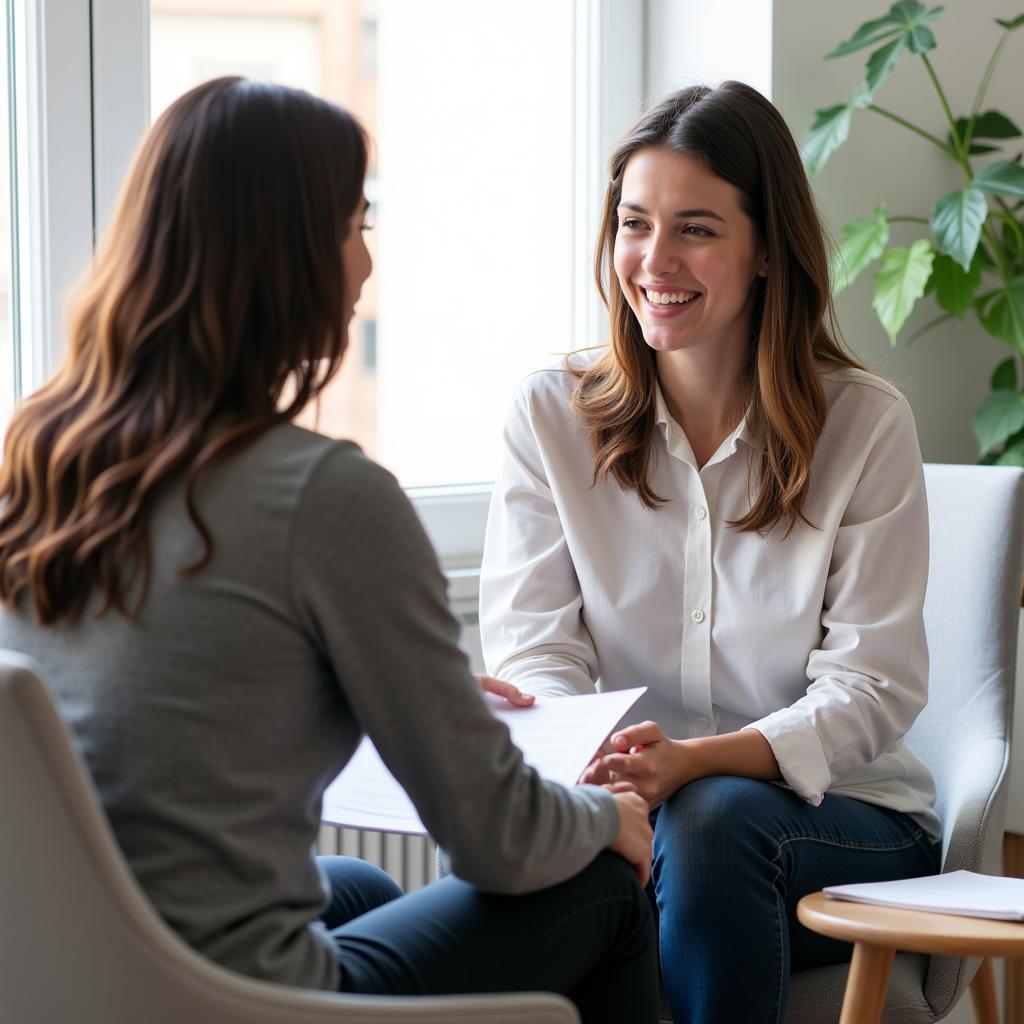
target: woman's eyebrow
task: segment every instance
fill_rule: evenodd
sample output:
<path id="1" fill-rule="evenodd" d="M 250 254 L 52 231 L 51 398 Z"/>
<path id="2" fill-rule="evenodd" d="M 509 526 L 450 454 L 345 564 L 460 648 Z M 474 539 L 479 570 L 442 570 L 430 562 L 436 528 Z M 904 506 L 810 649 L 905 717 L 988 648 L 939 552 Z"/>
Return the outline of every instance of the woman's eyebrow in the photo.
<path id="1" fill-rule="evenodd" d="M 714 211 L 706 208 L 696 208 L 677 211 L 673 216 L 678 219 L 696 217 L 703 217 L 725 222 L 725 218 Z M 624 207 L 635 212 L 643 214 L 649 214 L 648 210 L 639 204 L 625 201 L 619 203 L 620 208 Z"/>

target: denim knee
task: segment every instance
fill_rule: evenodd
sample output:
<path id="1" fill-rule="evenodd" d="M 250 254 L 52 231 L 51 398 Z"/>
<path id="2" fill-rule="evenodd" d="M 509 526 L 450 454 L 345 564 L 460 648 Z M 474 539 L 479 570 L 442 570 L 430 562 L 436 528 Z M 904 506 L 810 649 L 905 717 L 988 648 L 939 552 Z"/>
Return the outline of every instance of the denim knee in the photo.
<path id="1" fill-rule="evenodd" d="M 758 780 L 727 776 L 719 776 L 696 780 L 677 791 L 659 810 L 655 829 L 655 846 L 665 848 L 669 845 L 677 851 L 688 849 L 696 855 L 718 854 L 722 847 L 732 848 L 744 833 L 753 833 L 761 831 L 750 812 L 767 784 Z"/>
<path id="2" fill-rule="evenodd" d="M 751 811 L 759 797 L 763 797 L 765 782 L 735 777 L 712 777 L 695 781 L 680 789 L 659 809 L 654 833 L 654 875 L 656 889 L 674 885 L 672 879 L 678 879 L 691 892 L 699 879 L 699 889 L 707 894 L 720 885 L 733 885 L 737 877 L 734 867 L 747 876 L 759 865 L 768 871 L 773 848 L 756 817 Z"/>
<path id="3" fill-rule="evenodd" d="M 402 896 L 403 892 L 399 885 L 381 868 L 360 859 L 343 856 L 317 856 L 317 864 L 327 884 L 330 900 L 321 917 L 328 927 L 333 928 Z"/>

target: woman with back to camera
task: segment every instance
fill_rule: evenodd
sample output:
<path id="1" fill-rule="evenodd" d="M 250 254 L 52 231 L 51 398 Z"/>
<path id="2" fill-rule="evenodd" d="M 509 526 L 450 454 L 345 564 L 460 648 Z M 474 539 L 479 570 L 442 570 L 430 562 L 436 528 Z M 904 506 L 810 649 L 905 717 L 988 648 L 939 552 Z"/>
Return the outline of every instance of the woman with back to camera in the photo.
<path id="1" fill-rule="evenodd" d="M 481 627 L 488 670 L 533 694 L 563 695 L 647 684 L 638 713 L 583 775 L 587 781 L 632 780 L 656 809 L 652 882 L 659 916 L 662 971 L 675 1023 L 781 1020 L 790 970 L 846 960 L 850 947 L 808 932 L 794 918 L 798 898 L 827 884 L 931 874 L 938 870 L 933 785 L 927 769 L 902 740 L 927 698 L 927 652 L 922 616 L 928 557 L 923 472 L 912 414 L 900 392 L 863 369 L 835 340 L 823 234 L 794 141 L 777 110 L 749 86 L 730 82 L 678 91 L 642 117 L 612 155 L 596 269 L 611 321 L 611 345 L 527 378 L 513 404 L 488 525 L 482 582 Z"/>
<path id="2" fill-rule="evenodd" d="M 221 78 L 186 93 L 157 120 L 134 160 L 109 234 L 76 300 L 66 359 L 53 379 L 19 408 L 8 429 L 0 478 L 0 645 L 35 657 L 82 750 L 129 866 L 164 920 L 198 951 L 240 973 L 286 984 L 363 993 L 434 994 L 531 989 L 566 992 L 589 1021 L 655 1021 L 657 977 L 653 931 L 644 890 L 651 855 L 646 803 L 628 785 L 561 787 L 541 781 L 488 710 L 460 649 L 439 566 L 411 506 L 394 479 L 352 445 L 300 429 L 289 421 L 331 380 L 344 353 L 352 310 L 371 265 L 364 239 L 366 148 L 362 130 L 347 113 L 298 90 Z M 312 857 L 323 792 L 366 731 L 460 875 L 405 897 L 384 873 L 357 860 Z"/>

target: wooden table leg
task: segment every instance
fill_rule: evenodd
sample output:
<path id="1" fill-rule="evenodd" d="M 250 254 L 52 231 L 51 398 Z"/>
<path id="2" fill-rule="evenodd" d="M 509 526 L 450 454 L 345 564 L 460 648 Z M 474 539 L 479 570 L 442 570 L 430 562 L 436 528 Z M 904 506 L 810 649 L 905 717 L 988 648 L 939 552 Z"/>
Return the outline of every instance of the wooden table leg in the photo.
<path id="1" fill-rule="evenodd" d="M 1010 1022 L 1024 1021 L 1024 960 L 1008 959 L 1005 963 L 1005 1021 Z M 1003 847 L 1003 866 L 1005 875 L 1011 877 L 1024 877 L 1024 836 L 1006 832 Z"/>
<path id="2" fill-rule="evenodd" d="M 999 1024 L 999 1016 L 994 974 L 991 959 L 987 957 L 982 960 L 981 965 L 971 984 L 970 989 L 976 1024 Z"/>
<path id="3" fill-rule="evenodd" d="M 842 1011 L 840 1024 L 879 1024 L 888 986 L 895 951 L 862 943 L 855 943 Z"/>

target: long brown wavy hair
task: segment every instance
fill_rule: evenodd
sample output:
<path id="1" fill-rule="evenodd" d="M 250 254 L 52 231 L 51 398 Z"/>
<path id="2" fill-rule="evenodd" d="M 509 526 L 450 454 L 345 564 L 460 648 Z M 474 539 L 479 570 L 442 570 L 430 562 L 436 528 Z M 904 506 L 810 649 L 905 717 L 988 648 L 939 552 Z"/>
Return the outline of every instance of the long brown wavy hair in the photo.
<path id="1" fill-rule="evenodd" d="M 750 86 L 729 80 L 717 88 L 694 86 L 674 93 L 643 116 L 618 145 L 611 158 L 595 267 L 598 288 L 610 314 L 611 342 L 608 352 L 585 370 L 580 370 L 572 404 L 588 433 L 595 453 L 594 481 L 608 474 L 652 509 L 663 503 L 647 481 L 655 423 L 656 362 L 614 273 L 613 259 L 624 170 L 631 156 L 642 148 L 662 147 L 697 160 L 710 172 L 735 186 L 768 254 L 768 274 L 755 280 L 752 340 L 740 385 L 750 396 L 748 422 L 765 447 L 751 511 L 731 524 L 739 530 L 768 532 L 779 520 L 787 521 L 787 534 L 802 516 L 814 449 L 826 417 L 826 404 L 816 362 L 859 368 L 859 363 L 841 347 L 830 295 L 828 264 L 824 234 L 793 136 L 775 107 Z"/>
<path id="2" fill-rule="evenodd" d="M 186 473 L 186 507 L 204 545 L 203 557 L 182 571 L 195 572 L 211 558 L 214 541 L 195 507 L 196 481 L 211 464 L 297 414 L 336 373 L 346 346 L 348 316 L 342 250 L 351 219 L 362 202 L 367 153 L 364 131 L 348 113 L 303 91 L 223 77 L 195 88 L 174 102 L 149 130 L 128 173 L 109 232 L 72 302 L 66 358 L 52 379 L 20 406 L 7 429 L 0 475 L 0 600 L 11 609 L 26 593 L 41 624 L 78 618 L 95 587 L 105 599 L 99 614 L 114 609 L 131 618 L 146 594 L 150 570 L 148 520 L 154 499 L 171 478 Z"/>

